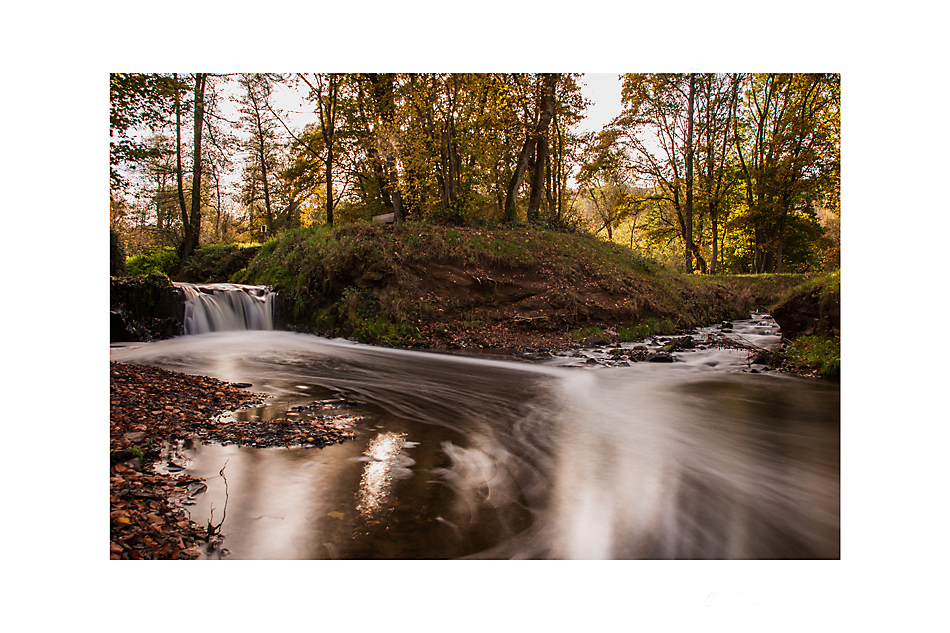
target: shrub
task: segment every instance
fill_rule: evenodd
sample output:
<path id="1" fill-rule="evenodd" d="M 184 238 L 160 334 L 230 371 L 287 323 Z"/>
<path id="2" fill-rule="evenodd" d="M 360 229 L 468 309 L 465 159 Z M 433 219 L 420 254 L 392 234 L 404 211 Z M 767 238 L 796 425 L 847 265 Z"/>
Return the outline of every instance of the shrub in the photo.
<path id="1" fill-rule="evenodd" d="M 154 271 L 158 272 L 166 276 L 170 275 L 180 262 L 177 250 L 173 247 L 159 247 L 127 258 L 126 263 L 127 275 L 132 276 L 145 276 Z"/>

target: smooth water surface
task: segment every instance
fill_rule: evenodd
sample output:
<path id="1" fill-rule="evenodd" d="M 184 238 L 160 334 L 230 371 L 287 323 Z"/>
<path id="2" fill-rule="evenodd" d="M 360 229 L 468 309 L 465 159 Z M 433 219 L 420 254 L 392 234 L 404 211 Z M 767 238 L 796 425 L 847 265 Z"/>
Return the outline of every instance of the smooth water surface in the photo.
<path id="1" fill-rule="evenodd" d="M 288 332 L 244 331 L 186 336 L 160 342 L 112 347 L 112 360 L 147 364 L 244 383 L 274 396 L 265 407 L 236 414 L 246 419 L 313 415 L 290 409 L 335 397 L 346 401 L 333 414 L 353 414 L 357 439 L 324 448 L 246 448 L 208 444 L 183 445 L 178 456 L 192 475 L 207 478 L 208 489 L 188 511 L 200 525 L 223 518 L 224 547 L 229 558 L 279 559 L 376 558 L 839 558 L 839 389 L 836 385 L 775 374 L 736 373 L 749 369 L 746 352 L 726 349 L 678 352 L 675 364 L 635 363 L 625 367 L 589 366 L 584 360 L 606 354 L 592 351 L 539 363 L 491 360 L 378 348 Z M 765 321 L 748 321 L 735 327 L 761 346 L 775 345 L 778 332 Z"/>

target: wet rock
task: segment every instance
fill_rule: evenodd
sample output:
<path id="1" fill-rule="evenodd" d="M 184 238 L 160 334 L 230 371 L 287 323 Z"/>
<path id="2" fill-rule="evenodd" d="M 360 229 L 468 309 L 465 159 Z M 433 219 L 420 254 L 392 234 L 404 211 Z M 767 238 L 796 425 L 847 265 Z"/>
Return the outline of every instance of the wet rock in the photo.
<path id="1" fill-rule="evenodd" d="M 201 482 L 197 482 L 188 486 L 186 491 L 186 495 L 188 498 L 192 498 L 206 491 L 207 489 L 207 485 Z"/>
<path id="2" fill-rule="evenodd" d="M 125 439 L 132 443 L 138 443 L 146 438 L 146 433 L 140 431 L 138 432 L 130 432 L 123 435 L 124 439 Z"/>
<path id="3" fill-rule="evenodd" d="M 583 345 L 585 347 L 596 347 L 606 345 L 609 343 L 601 337 L 593 336 L 588 338 L 584 340 Z"/>
<path id="4" fill-rule="evenodd" d="M 694 339 L 690 336 L 684 336 L 673 340 L 673 344 L 680 349 L 692 349 L 695 347 L 695 343 Z"/>
<path id="5" fill-rule="evenodd" d="M 754 364 L 769 365 L 771 361 L 771 353 L 765 350 L 757 351 L 750 359 L 750 363 Z"/>
<path id="6" fill-rule="evenodd" d="M 646 358 L 647 362 L 660 363 L 671 363 L 675 361 L 670 353 L 661 351 L 650 355 Z"/>
<path id="7" fill-rule="evenodd" d="M 123 462 L 128 460 L 134 457 L 133 453 L 129 450 L 125 449 L 121 449 L 119 450 L 114 450 L 110 452 L 110 463 L 115 464 Z"/>
<path id="8" fill-rule="evenodd" d="M 524 357 L 529 360 L 545 360 L 553 358 L 553 356 L 550 352 L 544 351 L 542 352 L 525 354 Z"/>
<path id="9" fill-rule="evenodd" d="M 641 346 L 637 346 L 640 348 L 636 348 L 629 353 L 628 356 L 629 359 L 635 362 L 639 362 L 644 361 L 648 358 L 650 354 L 645 347 Z"/>

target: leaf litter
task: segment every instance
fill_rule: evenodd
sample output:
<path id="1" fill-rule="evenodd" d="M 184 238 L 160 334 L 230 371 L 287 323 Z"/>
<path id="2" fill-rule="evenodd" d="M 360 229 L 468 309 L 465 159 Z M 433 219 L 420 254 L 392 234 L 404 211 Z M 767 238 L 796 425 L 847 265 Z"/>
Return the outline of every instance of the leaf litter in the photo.
<path id="1" fill-rule="evenodd" d="M 321 447 L 347 440 L 357 435 L 351 428 L 362 416 L 338 414 L 318 415 L 311 419 L 238 421 L 233 411 L 261 405 L 269 396 L 247 391 L 248 383 L 229 383 L 209 377 L 190 375 L 154 367 L 111 362 L 110 367 L 110 558 L 138 560 L 165 559 L 193 559 L 201 556 L 202 548 L 211 549 L 217 546 L 220 524 L 204 527 L 191 520 L 185 507 L 208 488 L 200 479 L 189 476 L 180 465 L 163 456 L 166 446 L 186 440 L 264 447 L 292 446 Z M 337 408 L 321 401 L 319 409 Z"/>

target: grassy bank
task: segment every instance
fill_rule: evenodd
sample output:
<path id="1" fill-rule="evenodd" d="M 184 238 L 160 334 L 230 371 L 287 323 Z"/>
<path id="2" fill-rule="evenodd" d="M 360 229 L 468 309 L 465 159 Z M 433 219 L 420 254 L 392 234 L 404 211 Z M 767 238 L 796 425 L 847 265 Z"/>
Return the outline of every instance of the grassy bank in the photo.
<path id="1" fill-rule="evenodd" d="M 378 344 L 403 345 L 518 347 L 533 335 L 538 346 L 574 340 L 586 333 L 601 331 L 623 340 L 633 340 L 645 334 L 678 331 L 721 320 L 747 317 L 754 308 L 768 308 L 782 292 L 803 281 L 800 275 L 713 277 L 680 275 L 624 247 L 584 234 L 559 233 L 523 228 L 490 231 L 422 225 L 389 226 L 364 224 L 329 228 L 319 227 L 291 231 L 263 245 L 244 270 L 230 277 L 232 281 L 273 285 L 280 293 L 287 320 L 303 330 L 351 337 Z"/>
<path id="2" fill-rule="evenodd" d="M 772 314 L 781 327 L 788 344 L 776 358 L 775 363 L 797 373 L 820 376 L 832 379 L 840 379 L 840 270 L 809 277 L 782 294 L 773 306 Z"/>

